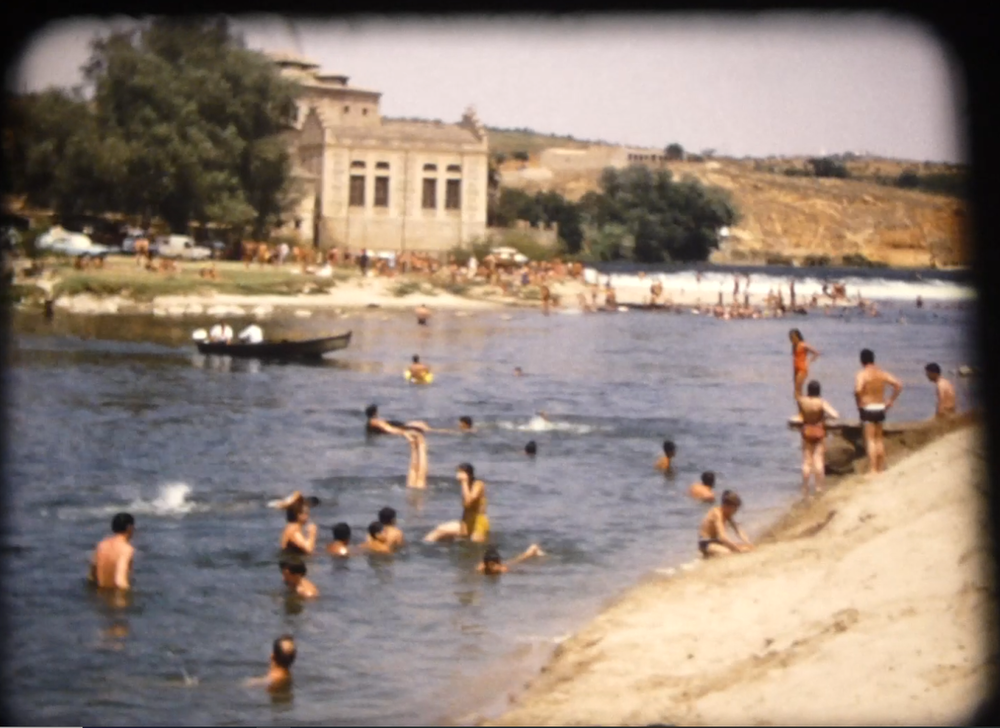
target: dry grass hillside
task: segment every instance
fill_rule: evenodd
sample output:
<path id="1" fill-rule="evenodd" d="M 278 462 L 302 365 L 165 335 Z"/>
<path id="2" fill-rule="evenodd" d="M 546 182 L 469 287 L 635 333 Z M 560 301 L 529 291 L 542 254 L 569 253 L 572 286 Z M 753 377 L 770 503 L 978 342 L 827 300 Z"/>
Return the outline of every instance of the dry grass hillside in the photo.
<path id="1" fill-rule="evenodd" d="M 702 162 L 672 162 L 667 165 L 677 178 L 690 174 L 704 183 L 730 190 L 742 214 L 742 221 L 732 229 L 729 240 L 711 259 L 717 263 L 757 263 L 784 257 L 800 263 L 808 256 L 829 256 L 834 264 L 843 255 L 860 254 L 873 261 L 901 267 L 957 266 L 969 264 L 970 247 L 964 235 L 966 203 L 953 197 L 897 188 L 859 179 L 843 179 L 788 176 L 777 170 L 793 166 L 805 167 L 805 160 L 781 160 L 781 164 L 768 164 L 768 160 L 716 159 Z M 599 170 L 543 174 L 534 155 L 527 165 L 509 162 L 503 165 L 503 184 L 531 191 L 553 189 L 575 201 L 588 191 L 598 189 Z M 914 164 L 890 160 L 852 162 L 847 165 L 853 176 L 897 175 L 904 169 L 917 169 L 920 173 L 949 169 L 943 165 Z"/>

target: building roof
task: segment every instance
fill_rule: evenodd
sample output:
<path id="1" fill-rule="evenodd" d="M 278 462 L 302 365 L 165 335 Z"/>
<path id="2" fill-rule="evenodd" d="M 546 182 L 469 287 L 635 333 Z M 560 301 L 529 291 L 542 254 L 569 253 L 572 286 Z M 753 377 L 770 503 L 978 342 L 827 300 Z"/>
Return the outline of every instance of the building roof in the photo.
<path id="1" fill-rule="evenodd" d="M 283 65 L 289 65 L 313 69 L 320 68 L 319 64 L 312 61 L 299 54 L 287 51 L 266 52 L 266 54 L 273 62 Z"/>
<path id="2" fill-rule="evenodd" d="M 316 77 L 298 79 L 298 83 L 302 86 L 310 89 L 314 89 L 322 91 L 335 91 L 341 93 L 355 93 L 363 95 L 370 95 L 381 96 L 382 92 L 353 86 L 339 85 L 335 85 L 328 82 L 323 82 Z"/>
<path id="3" fill-rule="evenodd" d="M 477 144 L 481 142 L 472 131 L 459 125 L 434 122 L 384 120 L 380 126 L 337 129 L 332 130 L 339 136 L 351 135 L 355 128 L 358 136 L 386 141 L 400 141 L 453 144 Z"/>

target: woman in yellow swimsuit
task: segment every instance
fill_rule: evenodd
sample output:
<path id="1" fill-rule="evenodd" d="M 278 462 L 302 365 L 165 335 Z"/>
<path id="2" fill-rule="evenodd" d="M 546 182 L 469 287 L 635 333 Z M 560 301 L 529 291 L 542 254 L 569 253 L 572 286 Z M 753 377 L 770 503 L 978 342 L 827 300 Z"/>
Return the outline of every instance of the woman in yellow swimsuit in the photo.
<path id="1" fill-rule="evenodd" d="M 462 496 L 463 511 L 461 520 L 448 522 L 440 525 L 424 538 L 425 543 L 466 538 L 474 542 L 486 542 L 490 527 L 489 519 L 486 514 L 487 502 L 484 482 L 475 478 L 473 465 L 467 463 L 463 463 L 458 466 L 456 477 L 460 485 Z"/>

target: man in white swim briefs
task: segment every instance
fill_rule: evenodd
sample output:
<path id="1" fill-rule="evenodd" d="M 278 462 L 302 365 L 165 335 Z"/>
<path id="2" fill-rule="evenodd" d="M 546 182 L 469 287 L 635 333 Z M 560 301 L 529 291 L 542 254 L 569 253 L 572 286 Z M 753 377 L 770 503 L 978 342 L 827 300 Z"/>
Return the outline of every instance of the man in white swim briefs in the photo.
<path id="1" fill-rule="evenodd" d="M 856 374 L 855 395 L 864 432 L 866 451 L 869 461 L 869 473 L 885 471 L 885 453 L 883 437 L 883 425 L 888 409 L 892 407 L 902 390 L 902 383 L 892 375 L 876 366 L 874 353 L 868 349 L 863 349 L 860 354 L 861 370 Z M 885 386 L 892 386 L 893 392 L 888 402 L 885 401 Z"/>

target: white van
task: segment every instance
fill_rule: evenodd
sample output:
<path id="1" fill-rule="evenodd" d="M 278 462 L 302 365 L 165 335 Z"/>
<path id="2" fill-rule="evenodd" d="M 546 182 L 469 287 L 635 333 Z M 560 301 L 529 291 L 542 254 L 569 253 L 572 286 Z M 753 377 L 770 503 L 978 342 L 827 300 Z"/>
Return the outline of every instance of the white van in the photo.
<path id="1" fill-rule="evenodd" d="M 194 260 L 201 260 L 211 257 L 211 251 L 206 248 L 197 246 L 191 236 L 181 235 L 171 235 L 157 237 L 154 243 L 156 254 L 161 257 L 168 258 L 180 258 Z"/>

